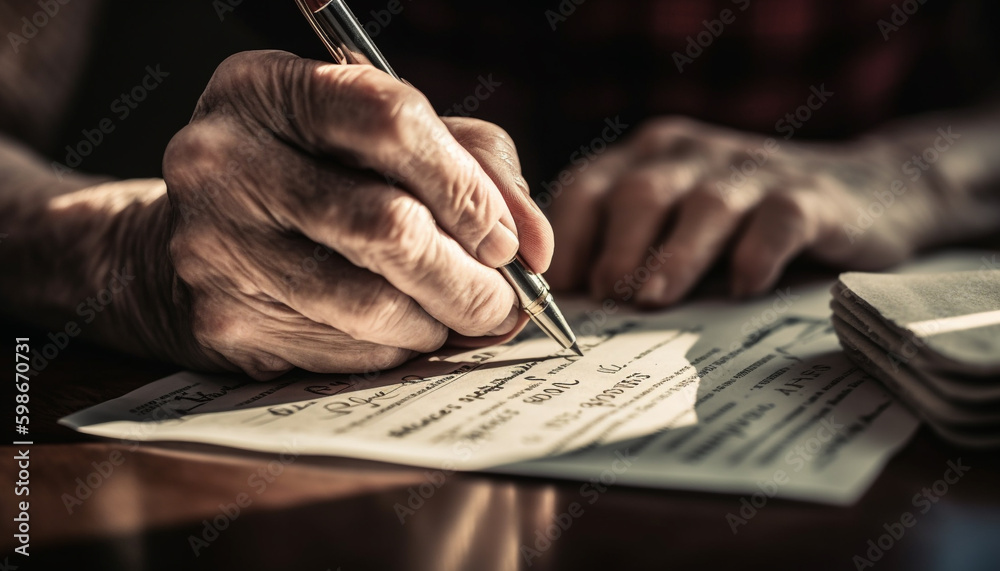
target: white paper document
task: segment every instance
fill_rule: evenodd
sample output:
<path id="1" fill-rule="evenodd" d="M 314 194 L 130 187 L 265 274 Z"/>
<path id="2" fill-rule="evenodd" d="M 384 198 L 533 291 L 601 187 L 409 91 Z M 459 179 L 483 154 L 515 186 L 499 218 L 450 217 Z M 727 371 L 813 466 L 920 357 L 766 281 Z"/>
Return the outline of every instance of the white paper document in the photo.
<path id="1" fill-rule="evenodd" d="M 260 383 L 241 377 L 179 373 L 60 421 L 84 433 L 135 441 L 189 441 L 271 452 L 357 457 L 448 470 L 478 470 L 587 480 L 612 479 L 618 484 L 743 493 L 767 492 L 783 497 L 838 504 L 852 503 L 864 492 L 891 455 L 913 434 L 918 421 L 843 356 L 830 323 L 828 283 L 802 290 L 788 289 L 763 301 L 748 304 L 702 303 L 659 314 L 636 314 L 608 301 L 603 307 L 567 308 L 585 355 L 581 358 L 564 351 L 554 354 L 554 342 L 530 330 L 512 343 L 475 351 L 440 353 L 385 373 L 349 376 L 293 373 L 274 382 Z"/>

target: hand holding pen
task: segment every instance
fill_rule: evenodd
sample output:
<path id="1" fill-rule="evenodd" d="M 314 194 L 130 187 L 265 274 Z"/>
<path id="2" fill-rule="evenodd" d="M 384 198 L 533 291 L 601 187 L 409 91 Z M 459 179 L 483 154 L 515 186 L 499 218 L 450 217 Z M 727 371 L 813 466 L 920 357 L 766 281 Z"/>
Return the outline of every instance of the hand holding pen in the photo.
<path id="1" fill-rule="evenodd" d="M 532 269 L 545 270 L 552 254 L 551 228 L 527 195 L 516 164 L 496 158 L 517 156 L 510 139 L 498 127 L 470 119 L 441 120 L 421 93 L 372 67 L 337 65 L 302 59 L 283 52 L 248 52 L 231 57 L 219 67 L 200 100 L 191 123 L 173 138 L 164 157 L 164 174 L 169 200 L 159 217 L 174 224 L 165 234 L 164 291 L 173 291 L 171 324 L 148 324 L 151 330 L 188 331 L 181 341 L 161 340 L 171 359 L 193 368 L 242 370 L 259 379 L 272 378 L 294 367 L 319 372 L 368 372 L 395 366 L 419 353 L 434 351 L 448 341 L 488 345 L 513 334 L 527 322 L 520 299 L 497 269 L 520 252 Z M 401 179 L 395 187 L 382 174 Z M 518 233 L 534 241 L 518 243 Z"/>
<path id="2" fill-rule="evenodd" d="M 402 81 L 381 53 L 343 0 L 296 0 L 304 15 L 335 60 L 342 64 L 366 64 L 381 70 L 398 80 Z M 543 332 L 562 346 L 582 356 L 575 336 L 552 297 L 548 283 L 519 255 L 503 264 L 499 270 L 516 292 L 521 307 L 539 327 Z M 513 173 L 515 182 L 524 182 L 519 173 Z"/>

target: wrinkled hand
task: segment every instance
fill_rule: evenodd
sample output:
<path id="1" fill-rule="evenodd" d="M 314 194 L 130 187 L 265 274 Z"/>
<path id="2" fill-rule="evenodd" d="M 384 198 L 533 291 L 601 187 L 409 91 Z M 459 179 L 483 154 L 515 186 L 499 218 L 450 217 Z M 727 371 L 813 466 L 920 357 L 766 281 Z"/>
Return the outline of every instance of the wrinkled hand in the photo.
<path id="1" fill-rule="evenodd" d="M 192 121 L 172 139 L 163 160 L 174 227 L 169 247 L 192 339 L 189 362 L 212 368 L 240 369 L 258 379 L 271 378 L 295 366 L 318 372 L 355 372 L 394 367 L 417 353 L 439 349 L 452 331 L 471 337 L 512 335 L 525 323 L 513 291 L 495 269 L 520 250 L 531 267 L 544 272 L 552 253 L 552 236 L 547 221 L 527 196 L 515 148 L 506 133 L 491 124 L 465 119 L 441 120 L 419 92 L 370 67 L 329 65 L 280 52 L 249 52 L 230 57 L 218 69 L 199 102 Z"/>
<path id="2" fill-rule="evenodd" d="M 888 141 L 873 139 L 841 144 L 798 143 L 735 131 L 680 118 L 665 118 L 648 123 L 628 140 L 586 164 L 566 168 L 574 178 L 553 201 L 549 212 L 558 246 L 547 280 L 557 289 L 588 288 L 595 298 L 611 297 L 655 307 L 673 304 L 689 293 L 714 262 L 723 258 L 729 264 L 731 293 L 737 297 L 759 294 L 772 287 L 789 261 L 802 254 L 835 266 L 862 269 L 880 268 L 905 259 L 921 243 L 921 230 L 933 226 L 939 208 L 927 173 L 915 180 L 900 171 L 910 154 Z"/>

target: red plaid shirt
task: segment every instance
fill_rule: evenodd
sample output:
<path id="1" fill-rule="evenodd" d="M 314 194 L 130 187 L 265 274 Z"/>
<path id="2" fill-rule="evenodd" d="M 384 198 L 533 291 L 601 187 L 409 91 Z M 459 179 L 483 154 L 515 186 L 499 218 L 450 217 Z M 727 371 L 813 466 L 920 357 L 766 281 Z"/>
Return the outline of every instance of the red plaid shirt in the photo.
<path id="1" fill-rule="evenodd" d="M 993 77 L 995 56 L 961 55 L 961 46 L 981 37 L 975 23 L 992 24 L 976 14 L 982 3 L 956 0 L 848 0 L 591 0 L 511 1 L 499 3 L 471 3 L 443 0 L 399 0 L 403 10 L 383 27 L 376 17 L 385 0 L 353 4 L 359 19 L 367 22 L 398 71 L 427 93 L 442 113 L 470 114 L 498 122 L 512 132 L 525 153 L 541 159 L 547 169 L 558 168 L 572 150 L 598 133 L 605 118 L 619 116 L 631 125 L 653 115 L 682 114 L 743 129 L 779 135 L 788 133 L 787 115 L 806 105 L 814 91 L 833 93 L 795 129 L 795 137 L 840 137 L 853 135 L 899 114 L 965 103 Z M 480 75 L 502 84 L 486 101 L 470 99 Z"/>
<path id="2" fill-rule="evenodd" d="M 519 145 L 527 179 L 534 185 L 551 177 L 579 147 L 600 134 L 608 117 L 635 126 L 647 117 L 678 113 L 738 128 L 782 136 L 780 120 L 807 103 L 815 88 L 834 93 L 794 133 L 796 137 L 849 137 L 899 114 L 969 103 L 995 76 L 998 49 L 995 38 L 1000 2 L 991 0 L 805 0 L 506 0 L 502 2 L 472 2 L 461 0 L 348 0 L 398 72 L 424 91 L 441 113 L 468 114 L 496 122 L 510 131 Z M 184 123 L 212 70 L 226 54 L 245 49 L 278 48 L 321 59 L 330 59 L 291 0 L 245 0 L 219 20 L 216 4 L 192 0 L 167 3 L 111 0 L 90 68 L 61 141 L 51 149 L 58 155 L 107 114 L 107 105 L 136 80 L 135 71 L 154 61 L 175 72 L 167 89 L 172 95 L 153 97 L 88 159 L 87 168 L 126 177 L 154 173 L 160 158 L 148 149 L 162 147 Z M 177 42 L 177 28 L 198 41 Z M 880 19 L 899 29 L 880 28 Z"/>

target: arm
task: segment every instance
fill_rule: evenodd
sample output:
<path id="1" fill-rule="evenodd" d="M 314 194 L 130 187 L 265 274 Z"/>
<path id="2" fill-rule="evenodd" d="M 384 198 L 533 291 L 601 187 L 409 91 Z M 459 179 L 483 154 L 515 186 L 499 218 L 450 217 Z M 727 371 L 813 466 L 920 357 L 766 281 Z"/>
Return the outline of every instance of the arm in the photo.
<path id="1" fill-rule="evenodd" d="M 900 178 L 909 184 L 926 177 L 933 190 L 937 206 L 932 224 L 917 235 L 916 246 L 921 248 L 941 245 L 1000 231 L 1000 100 L 989 105 L 973 109 L 938 113 L 896 122 L 878 130 L 872 135 L 904 149 L 904 159 L 900 167 Z"/>
<path id="2" fill-rule="evenodd" d="M 83 336 L 129 353 L 177 361 L 192 348 L 177 346 L 180 337 L 168 335 L 170 329 L 178 327 L 181 314 L 171 314 L 171 308 L 177 307 L 172 290 L 172 274 L 166 249 L 170 217 L 163 180 L 112 181 L 74 175 L 58 178 L 40 158 L 24 147 L 8 139 L 0 138 L 0 226 L 6 236 L 0 246 L 0 265 L 5 269 L 0 278 L 0 295 L 4 312 L 49 329 Z"/>
<path id="3" fill-rule="evenodd" d="M 178 355 L 178 349 L 151 343 L 165 336 L 152 325 L 167 323 L 166 304 L 155 300 L 164 297 L 156 288 L 169 280 L 165 252 L 163 235 L 169 224 L 162 180 L 114 181 L 76 175 L 58 176 L 31 147 L 44 147 L 51 141 L 64 111 L 68 107 L 85 61 L 102 1 L 60 5 L 59 17 L 50 18 L 42 30 L 22 30 L 21 18 L 40 10 L 36 2 L 10 0 L 0 3 L 0 19 L 13 24 L 7 37 L 12 48 L 0 51 L 0 234 L 4 234 L 0 243 L 0 310 L 58 333 L 68 330 L 126 351 L 169 359 Z M 96 297 L 105 289 L 123 282 L 111 274 L 126 267 L 136 276 L 105 305 Z M 128 318 L 142 306 L 161 314 L 146 322 Z M 136 228 L 159 238 L 135 240 Z M 158 264 L 137 263 L 141 260 L 158 260 Z"/>
<path id="4" fill-rule="evenodd" d="M 235 55 L 220 66 L 200 101 L 190 125 L 174 136 L 164 158 L 164 179 L 109 181 L 71 176 L 61 180 L 27 150 L 7 140 L 0 149 L 0 226 L 9 228 L 9 242 L 0 245 L 0 262 L 12 270 L 0 277 L 3 310 L 60 331 L 71 321 L 97 342 L 136 354 L 160 358 L 198 369 L 243 371 L 259 379 L 271 378 L 296 366 L 319 372 L 371 371 L 395 366 L 419 353 L 438 349 L 453 331 L 493 342 L 515 333 L 526 323 L 513 291 L 494 268 L 509 260 L 519 248 L 518 233 L 527 237 L 522 252 L 536 269 L 544 270 L 551 255 L 551 230 L 528 197 L 513 144 L 502 130 L 479 121 L 439 119 L 419 92 L 370 67 L 327 65 L 275 51 Z"/>

